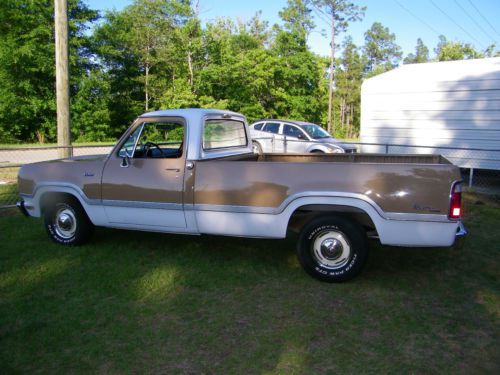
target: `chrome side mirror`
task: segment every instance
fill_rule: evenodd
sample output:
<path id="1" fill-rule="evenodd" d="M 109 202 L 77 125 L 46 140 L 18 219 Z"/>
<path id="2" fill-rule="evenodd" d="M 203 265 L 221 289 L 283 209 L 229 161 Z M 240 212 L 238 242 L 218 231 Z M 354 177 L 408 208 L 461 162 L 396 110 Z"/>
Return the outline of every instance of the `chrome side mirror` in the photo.
<path id="1" fill-rule="evenodd" d="M 125 150 L 125 154 L 122 158 L 122 160 L 120 166 L 120 167 L 125 168 L 129 167 L 130 163 L 130 160 L 131 156 L 128 151 L 129 150 Z"/>

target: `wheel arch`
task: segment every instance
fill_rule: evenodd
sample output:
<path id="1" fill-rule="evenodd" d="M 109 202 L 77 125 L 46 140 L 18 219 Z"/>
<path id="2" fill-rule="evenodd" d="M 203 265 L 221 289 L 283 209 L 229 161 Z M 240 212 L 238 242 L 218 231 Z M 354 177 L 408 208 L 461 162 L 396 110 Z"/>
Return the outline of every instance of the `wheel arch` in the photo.
<path id="1" fill-rule="evenodd" d="M 347 218 L 358 223 L 364 228 L 367 233 L 376 233 L 376 226 L 370 215 L 364 210 L 357 207 L 334 204 L 308 204 L 299 207 L 293 212 L 288 221 L 287 229 L 296 232 L 300 232 L 307 223 L 319 217 L 328 216 L 337 216 Z"/>
<path id="2" fill-rule="evenodd" d="M 70 197 L 78 202 L 91 221 L 95 225 L 106 225 L 108 221 L 106 216 L 100 199 L 89 199 L 76 185 L 68 184 L 56 184 L 47 182 L 38 184 L 33 196 L 23 196 L 23 198 L 33 209 L 30 213 L 31 216 L 38 217 L 42 216 L 45 205 L 53 199 L 59 197 Z"/>
<path id="3" fill-rule="evenodd" d="M 378 228 L 382 218 L 375 208 L 368 203 L 358 198 L 334 197 L 303 197 L 295 200 L 290 203 L 284 213 L 286 214 L 286 226 L 285 231 L 289 230 L 299 232 L 307 223 L 316 218 L 322 216 L 329 216 L 333 215 L 348 218 L 360 224 L 365 230 L 370 237 L 376 237 L 378 232 Z"/>
<path id="4" fill-rule="evenodd" d="M 49 205 L 54 203 L 64 198 L 73 200 L 77 202 L 85 210 L 84 206 L 78 197 L 78 195 L 73 192 L 63 191 L 52 190 L 48 190 L 41 193 L 39 199 L 39 209 L 42 216 L 44 212 Z"/>

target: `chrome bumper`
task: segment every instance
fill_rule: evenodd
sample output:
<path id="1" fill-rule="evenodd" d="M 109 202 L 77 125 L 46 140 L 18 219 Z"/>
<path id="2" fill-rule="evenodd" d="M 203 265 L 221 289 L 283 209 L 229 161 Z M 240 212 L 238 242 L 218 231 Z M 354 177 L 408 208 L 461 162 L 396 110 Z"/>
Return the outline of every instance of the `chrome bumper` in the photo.
<path id="1" fill-rule="evenodd" d="M 457 232 L 455 238 L 454 248 L 461 248 L 463 245 L 465 239 L 468 234 L 468 233 L 465 227 L 462 222 L 458 222 L 459 226 L 457 229 Z"/>
<path id="2" fill-rule="evenodd" d="M 21 212 L 21 213 L 27 217 L 29 217 L 30 216 L 26 209 L 24 200 L 23 200 L 16 202 L 16 205 Z"/>

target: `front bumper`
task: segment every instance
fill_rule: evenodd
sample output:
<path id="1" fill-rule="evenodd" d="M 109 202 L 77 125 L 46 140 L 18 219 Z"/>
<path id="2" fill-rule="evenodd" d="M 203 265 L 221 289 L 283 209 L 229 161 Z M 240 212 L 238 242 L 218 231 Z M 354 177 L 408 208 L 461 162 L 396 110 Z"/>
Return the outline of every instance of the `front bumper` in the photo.
<path id="1" fill-rule="evenodd" d="M 468 232 L 462 222 L 457 223 L 459 224 L 455 237 L 454 248 L 460 248 L 462 247 L 466 237 L 468 234 Z"/>
<path id="2" fill-rule="evenodd" d="M 25 204 L 24 200 L 21 200 L 17 202 L 16 205 L 21 212 L 21 213 L 27 217 L 29 217 L 30 216 L 25 206 Z"/>

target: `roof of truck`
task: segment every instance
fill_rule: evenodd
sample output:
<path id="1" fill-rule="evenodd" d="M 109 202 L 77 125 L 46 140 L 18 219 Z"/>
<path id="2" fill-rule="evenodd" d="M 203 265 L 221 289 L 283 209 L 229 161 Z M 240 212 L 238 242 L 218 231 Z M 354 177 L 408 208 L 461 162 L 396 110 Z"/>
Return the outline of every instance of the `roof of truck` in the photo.
<path id="1" fill-rule="evenodd" d="M 215 109 L 199 108 L 185 108 L 181 109 L 169 109 L 150 112 L 144 113 L 138 117 L 150 117 L 173 116 L 179 116 L 186 117 L 195 116 L 218 115 L 216 114 L 225 115 L 223 114 L 234 116 L 243 117 L 242 114 L 226 110 Z"/>

